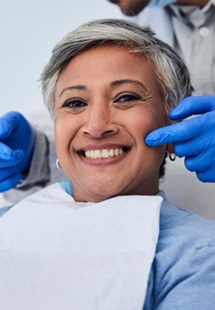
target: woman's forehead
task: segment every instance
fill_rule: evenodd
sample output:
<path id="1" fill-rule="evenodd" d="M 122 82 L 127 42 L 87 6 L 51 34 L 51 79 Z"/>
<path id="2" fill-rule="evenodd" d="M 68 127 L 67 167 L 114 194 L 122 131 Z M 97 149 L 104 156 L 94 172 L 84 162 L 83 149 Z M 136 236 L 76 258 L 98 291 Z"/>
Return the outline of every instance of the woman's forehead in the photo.
<path id="1" fill-rule="evenodd" d="M 145 70 L 148 75 L 154 75 L 154 67 L 151 62 L 147 59 L 143 53 L 132 52 L 128 49 L 116 46 L 104 45 L 106 46 L 102 46 L 91 48 L 82 52 L 70 60 L 67 64 L 64 69 L 61 73 L 59 79 L 65 76 L 69 74 L 71 79 L 75 79 L 79 76 L 83 77 L 87 77 L 89 72 L 94 75 L 95 79 L 99 75 L 118 75 L 119 77 L 123 75 L 129 77 L 130 74 L 139 75 L 144 74 Z"/>

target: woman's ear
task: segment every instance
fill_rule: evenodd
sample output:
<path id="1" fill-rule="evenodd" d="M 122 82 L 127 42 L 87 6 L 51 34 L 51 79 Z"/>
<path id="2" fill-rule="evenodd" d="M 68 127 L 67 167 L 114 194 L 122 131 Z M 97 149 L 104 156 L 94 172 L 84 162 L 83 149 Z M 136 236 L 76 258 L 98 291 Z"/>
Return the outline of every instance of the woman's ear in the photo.
<path id="1" fill-rule="evenodd" d="M 167 150 L 168 156 L 171 161 L 175 161 L 176 157 L 176 155 L 174 151 L 174 148 L 172 143 L 168 143 L 167 146 Z"/>
<path id="2" fill-rule="evenodd" d="M 168 143 L 167 146 L 167 152 L 170 153 L 174 153 L 174 150 L 173 143 Z"/>

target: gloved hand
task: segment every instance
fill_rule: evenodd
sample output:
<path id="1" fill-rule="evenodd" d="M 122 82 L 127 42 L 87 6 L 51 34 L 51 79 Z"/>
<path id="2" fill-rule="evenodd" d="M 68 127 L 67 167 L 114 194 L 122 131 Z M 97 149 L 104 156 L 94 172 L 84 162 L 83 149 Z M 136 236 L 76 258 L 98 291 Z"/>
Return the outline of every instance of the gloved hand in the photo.
<path id="1" fill-rule="evenodd" d="M 204 182 L 215 182 L 215 96 L 197 96 L 195 97 L 188 97 L 181 101 L 181 103 L 170 112 L 169 117 L 173 120 L 181 120 L 194 114 L 199 116 L 182 121 L 156 130 L 148 134 L 145 140 L 146 144 L 151 147 L 173 142 L 175 152 L 178 157 L 185 157 L 185 165 L 188 170 L 196 172 L 198 179 Z"/>
<path id="2" fill-rule="evenodd" d="M 30 124 L 20 113 L 16 112 L 9 112 L 0 118 L 0 192 L 8 190 L 14 187 L 22 178 L 22 174 L 29 168 L 31 160 L 35 139 L 35 134 L 33 129 Z"/>

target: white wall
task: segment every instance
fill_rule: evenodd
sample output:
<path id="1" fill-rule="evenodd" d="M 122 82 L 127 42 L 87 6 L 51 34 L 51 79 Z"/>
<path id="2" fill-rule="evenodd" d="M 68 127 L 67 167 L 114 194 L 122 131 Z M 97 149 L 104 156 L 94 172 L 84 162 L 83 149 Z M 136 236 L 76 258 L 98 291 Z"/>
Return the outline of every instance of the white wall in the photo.
<path id="1" fill-rule="evenodd" d="M 115 5 L 111 4 L 106 0 L 0 0 L 0 100 L 0 115 L 9 110 L 18 110 L 22 112 L 36 110 L 42 108 L 43 106 L 38 79 L 43 68 L 49 58 L 51 50 L 61 37 L 82 23 L 92 19 L 110 17 L 121 17 L 120 11 Z"/>

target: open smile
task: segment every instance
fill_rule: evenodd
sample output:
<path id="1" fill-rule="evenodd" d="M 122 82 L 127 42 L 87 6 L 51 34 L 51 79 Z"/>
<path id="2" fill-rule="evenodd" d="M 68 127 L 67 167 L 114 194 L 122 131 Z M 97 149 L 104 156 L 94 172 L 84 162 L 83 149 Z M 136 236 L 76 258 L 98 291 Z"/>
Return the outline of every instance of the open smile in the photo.
<path id="1" fill-rule="evenodd" d="M 83 157 L 88 159 L 101 160 L 109 159 L 123 156 L 124 155 L 130 151 L 131 147 L 125 146 L 121 146 L 123 147 L 116 147 L 106 148 L 108 147 L 100 148 L 91 149 L 93 148 L 88 149 L 86 148 L 87 149 L 78 150 L 77 153 L 80 157 Z"/>

